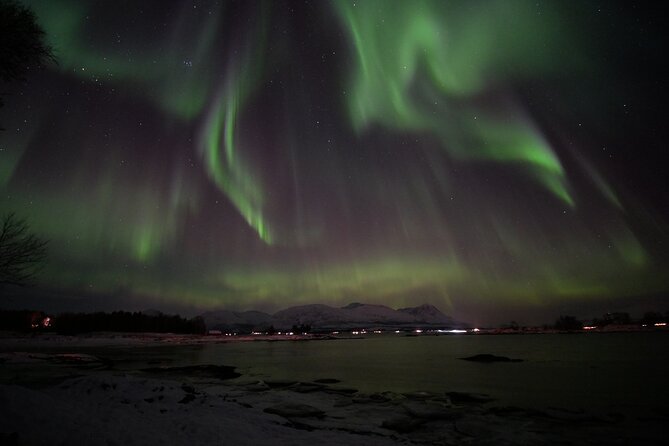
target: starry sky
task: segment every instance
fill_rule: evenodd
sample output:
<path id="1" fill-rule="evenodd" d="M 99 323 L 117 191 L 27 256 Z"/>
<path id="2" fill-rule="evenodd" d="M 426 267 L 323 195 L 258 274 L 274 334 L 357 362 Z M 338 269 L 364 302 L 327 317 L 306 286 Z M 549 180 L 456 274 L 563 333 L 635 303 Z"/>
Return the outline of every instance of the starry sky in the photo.
<path id="1" fill-rule="evenodd" d="M 0 115 L 0 214 L 14 211 L 50 242 L 49 259 L 31 293 L 111 306 L 207 309 L 216 308 L 273 310 L 306 303 L 343 305 L 353 300 L 399 307 L 429 303 L 464 319 L 488 321 L 507 311 L 601 307 L 652 297 L 662 311 L 669 286 L 669 201 L 667 197 L 665 101 L 663 6 L 611 1 L 438 1 L 422 0 L 250 1 L 113 1 L 37 0 L 24 2 L 35 11 L 59 63 L 32 72 L 24 83 L 2 85 L 5 105 Z"/>

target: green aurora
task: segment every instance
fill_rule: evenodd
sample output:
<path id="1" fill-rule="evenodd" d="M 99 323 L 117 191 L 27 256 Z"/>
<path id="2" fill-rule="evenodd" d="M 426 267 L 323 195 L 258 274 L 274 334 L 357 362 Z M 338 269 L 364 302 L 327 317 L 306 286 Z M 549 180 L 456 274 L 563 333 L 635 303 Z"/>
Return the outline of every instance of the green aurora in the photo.
<path id="1" fill-rule="evenodd" d="M 349 0 L 300 4 L 289 2 L 91 2 L 71 0 L 37 0 L 26 2 L 35 10 L 59 62 L 32 76 L 0 111 L 0 121 L 7 130 L 0 135 L 0 211 L 25 215 L 34 230 L 50 240 L 51 255 L 37 285 L 73 293 L 134 296 L 137 301 L 202 308 L 281 308 L 300 303 L 344 304 L 354 300 L 398 306 L 431 302 L 452 313 L 480 304 L 538 306 L 658 293 L 669 290 L 666 274 L 669 227 L 655 197 L 636 186 L 635 165 L 624 166 L 631 141 L 637 141 L 649 154 L 663 146 L 640 119 L 620 119 L 630 97 L 642 97 L 647 91 L 624 92 L 615 101 L 607 94 L 639 75 L 611 62 L 607 55 L 622 50 L 607 23 L 629 24 L 618 3 L 599 6 L 591 2 Z M 604 9 L 608 20 L 593 18 Z"/>

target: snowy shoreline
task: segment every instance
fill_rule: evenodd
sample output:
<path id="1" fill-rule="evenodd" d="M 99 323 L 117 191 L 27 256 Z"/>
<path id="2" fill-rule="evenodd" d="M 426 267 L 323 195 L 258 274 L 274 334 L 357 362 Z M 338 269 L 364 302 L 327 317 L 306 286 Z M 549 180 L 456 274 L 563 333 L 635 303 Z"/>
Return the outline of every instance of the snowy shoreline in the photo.
<path id="1" fill-rule="evenodd" d="M 499 405 L 482 395 L 453 392 L 447 393 L 416 392 L 400 394 L 392 391 L 364 394 L 325 377 L 311 382 L 259 380 L 244 376 L 235 379 L 234 367 L 203 365 L 188 367 L 161 367 L 121 370 L 111 361 L 78 350 L 85 347 L 121 346 L 197 345 L 208 337 L 100 334 L 91 337 L 0 338 L 0 397 L 0 444 L 225 444 L 358 445 L 419 444 L 561 444 L 660 443 L 664 441 L 664 427 L 669 419 L 668 413 L 640 414 L 634 417 L 617 414 L 596 414 L 557 408 L 540 411 Z"/>
<path id="2" fill-rule="evenodd" d="M 239 335 L 235 336 L 213 335 L 197 335 L 165 333 L 136 333 L 114 332 L 98 332 L 75 335 L 65 335 L 50 333 L 27 334 L 10 332 L 0 332 L 0 351 L 15 350 L 22 347 L 32 348 L 89 347 L 122 346 L 149 346 L 172 345 L 195 345 L 238 342 L 263 341 L 328 340 L 334 339 L 330 336 L 322 335 Z"/>

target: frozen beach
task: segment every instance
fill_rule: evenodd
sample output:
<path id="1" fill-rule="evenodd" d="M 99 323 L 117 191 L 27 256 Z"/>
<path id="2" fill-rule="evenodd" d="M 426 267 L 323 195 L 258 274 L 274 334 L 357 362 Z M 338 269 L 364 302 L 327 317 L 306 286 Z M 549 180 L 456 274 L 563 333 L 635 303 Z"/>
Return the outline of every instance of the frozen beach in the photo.
<path id="1" fill-rule="evenodd" d="M 527 408 L 508 405 L 489 396 L 469 392 L 399 391 L 393 389 L 371 392 L 353 388 L 332 376 L 324 375 L 309 381 L 262 377 L 229 364 L 192 364 L 148 358 L 145 364 L 132 357 L 132 351 L 147 346 L 165 348 L 163 357 L 169 357 L 169 345 L 201 345 L 202 339 L 183 336 L 129 336 L 104 335 L 79 338 L 53 337 L 23 338 L 2 338 L 0 359 L 0 438 L 3 444 L 31 445 L 50 444 L 132 445 L 149 444 L 258 444 L 321 445 L 452 444 L 494 445 L 579 444 L 661 444 L 669 414 L 664 408 L 652 407 L 632 413 L 593 411 L 567 407 Z"/>

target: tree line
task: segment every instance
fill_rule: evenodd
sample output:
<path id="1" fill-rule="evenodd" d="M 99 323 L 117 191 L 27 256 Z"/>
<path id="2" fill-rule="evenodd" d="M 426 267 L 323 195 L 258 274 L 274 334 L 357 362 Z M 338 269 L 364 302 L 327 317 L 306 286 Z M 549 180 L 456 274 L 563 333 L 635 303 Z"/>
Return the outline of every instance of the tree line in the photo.
<path id="1" fill-rule="evenodd" d="M 136 332 L 145 333 L 149 332 L 162 333 L 191 334 L 203 334 L 207 331 L 204 321 L 200 316 L 189 319 L 174 315 L 167 315 L 163 314 L 151 315 L 138 312 L 117 311 L 109 313 L 105 312 L 85 313 L 64 313 L 54 317 L 46 315 L 42 312 L 25 310 L 21 311 L 0 310 L 0 331 L 54 331 L 58 333 L 71 335 L 75 334 L 95 332 Z"/>
<path id="2" fill-rule="evenodd" d="M 594 327 L 603 327 L 611 325 L 633 325 L 646 326 L 669 321 L 669 311 L 663 313 L 656 311 L 647 311 L 641 318 L 637 319 L 632 318 L 630 314 L 626 312 L 620 312 L 606 313 L 601 317 L 592 319 L 587 325 Z M 566 331 L 581 330 L 587 324 L 573 316 L 567 315 L 561 315 L 556 321 L 553 327 L 558 330 Z"/>

